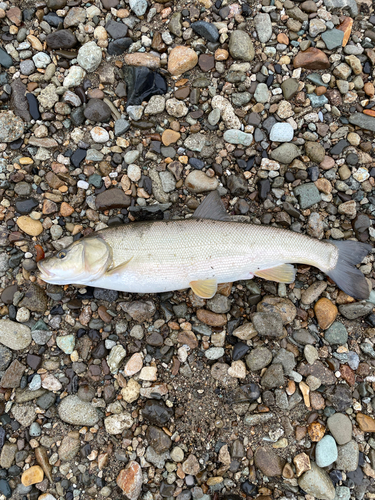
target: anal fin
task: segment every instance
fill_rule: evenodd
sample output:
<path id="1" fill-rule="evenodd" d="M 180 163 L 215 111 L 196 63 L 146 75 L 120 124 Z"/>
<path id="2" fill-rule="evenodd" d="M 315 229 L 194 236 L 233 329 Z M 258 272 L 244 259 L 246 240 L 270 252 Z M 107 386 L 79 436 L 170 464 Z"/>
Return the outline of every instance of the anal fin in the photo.
<path id="1" fill-rule="evenodd" d="M 264 279 L 281 283 L 290 283 L 294 282 L 295 278 L 296 271 L 293 265 L 289 264 L 282 264 L 277 266 L 257 271 L 253 274 Z"/>
<path id="2" fill-rule="evenodd" d="M 212 279 L 192 281 L 189 284 L 194 293 L 199 297 L 205 299 L 209 299 L 213 297 L 216 293 L 217 289 L 217 282 L 215 278 Z"/>
<path id="3" fill-rule="evenodd" d="M 113 276 L 122 272 L 129 263 L 133 258 L 132 256 L 130 259 L 119 265 L 113 268 L 108 270 L 105 274 L 107 275 L 105 276 Z"/>

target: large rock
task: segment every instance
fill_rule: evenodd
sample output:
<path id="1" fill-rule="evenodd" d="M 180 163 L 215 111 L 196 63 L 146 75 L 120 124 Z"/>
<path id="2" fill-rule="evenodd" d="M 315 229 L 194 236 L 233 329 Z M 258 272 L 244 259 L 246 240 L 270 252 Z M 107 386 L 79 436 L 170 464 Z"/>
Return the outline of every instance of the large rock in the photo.
<path id="1" fill-rule="evenodd" d="M 24 129 L 24 125 L 23 121 L 20 117 L 16 116 L 10 111 L 6 112 L 0 112 L 0 142 L 12 142 L 18 139 L 23 135 Z"/>
<path id="2" fill-rule="evenodd" d="M 168 62 L 168 70 L 172 76 L 180 75 L 186 72 L 195 67 L 198 62 L 198 56 L 196 52 L 192 49 L 184 46 L 175 46 L 171 51 L 169 55 Z"/>
<path id="3" fill-rule="evenodd" d="M 322 469 L 317 466 L 315 462 L 311 462 L 311 470 L 306 472 L 298 479 L 298 483 L 300 487 L 308 494 L 320 500 L 334 500 L 335 496 L 335 489 L 331 480 L 328 474 Z"/>
<path id="4" fill-rule="evenodd" d="M 30 328 L 28 326 L 18 323 L 12 321 L 8 319 L 0 319 L 0 343 L 13 350 L 20 350 L 28 347 L 32 340 Z"/>
<path id="5" fill-rule="evenodd" d="M 254 459 L 255 465 L 261 470 L 263 474 L 269 477 L 281 476 L 283 468 L 285 461 L 280 457 L 272 450 L 262 447 L 256 449 Z"/>
<path id="6" fill-rule="evenodd" d="M 354 125 L 356 125 L 361 128 L 367 130 L 374 132 L 375 132 L 375 117 L 373 117 L 366 115 L 362 113 L 355 113 L 349 117 L 349 122 Z"/>
<path id="7" fill-rule="evenodd" d="M 213 191 L 218 188 L 219 183 L 218 179 L 214 177 L 208 177 L 204 172 L 197 170 L 193 170 L 195 171 L 190 172 L 187 177 L 185 181 L 185 185 L 190 192 L 197 193 L 203 193 L 209 191 Z"/>
<path id="8" fill-rule="evenodd" d="M 245 31 L 239 30 L 234 30 L 230 36 L 229 49 L 231 55 L 234 59 L 238 59 L 246 61 L 252 61 L 255 56 L 255 52 L 254 47 L 249 35 Z"/>
<path id="9" fill-rule="evenodd" d="M 309 47 L 306 51 L 298 53 L 293 62 L 294 68 L 301 68 L 313 70 L 322 70 L 330 68 L 330 63 L 326 54 L 322 51 L 314 47 Z"/>
<path id="10" fill-rule="evenodd" d="M 99 419 L 99 415 L 95 407 L 93 407 L 90 403 L 82 401 L 78 396 L 74 395 L 70 395 L 61 400 L 58 409 L 59 417 L 65 422 L 73 425 L 86 426 L 92 426 L 96 424 Z"/>

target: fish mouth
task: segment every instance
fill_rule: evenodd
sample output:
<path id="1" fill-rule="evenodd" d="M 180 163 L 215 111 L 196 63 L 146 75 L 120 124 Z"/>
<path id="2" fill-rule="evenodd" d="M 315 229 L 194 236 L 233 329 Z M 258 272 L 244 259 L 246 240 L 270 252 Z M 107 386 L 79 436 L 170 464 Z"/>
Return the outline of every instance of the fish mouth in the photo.
<path id="1" fill-rule="evenodd" d="M 39 270 L 39 275 L 38 277 L 44 281 L 46 281 L 50 280 L 53 276 L 53 274 L 45 268 L 42 262 L 38 262 L 37 265 L 37 266 Z"/>

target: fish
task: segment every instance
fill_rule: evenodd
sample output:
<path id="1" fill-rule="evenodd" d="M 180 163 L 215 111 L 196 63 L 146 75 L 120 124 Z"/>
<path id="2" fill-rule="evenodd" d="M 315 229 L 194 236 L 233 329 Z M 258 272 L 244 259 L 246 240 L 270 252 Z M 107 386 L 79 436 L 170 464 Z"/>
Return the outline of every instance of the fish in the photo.
<path id="1" fill-rule="evenodd" d="M 131 293 L 161 293 L 191 288 L 196 295 L 205 299 L 212 298 L 217 291 L 218 284 L 250 279 L 256 276 L 264 279 L 287 284 L 295 280 L 296 270 L 293 264 L 304 264 L 318 268 L 333 280 L 348 295 L 359 300 L 369 299 L 370 288 L 362 272 L 356 267 L 372 249 L 372 245 L 355 241 L 320 240 L 286 229 L 233 221 L 226 211 L 218 191 L 212 191 L 202 202 L 191 217 L 180 220 L 165 220 L 136 222 L 105 228 L 80 239 L 53 255 L 38 262 L 39 278 L 48 283 L 62 285 L 76 285 L 97 287 Z"/>

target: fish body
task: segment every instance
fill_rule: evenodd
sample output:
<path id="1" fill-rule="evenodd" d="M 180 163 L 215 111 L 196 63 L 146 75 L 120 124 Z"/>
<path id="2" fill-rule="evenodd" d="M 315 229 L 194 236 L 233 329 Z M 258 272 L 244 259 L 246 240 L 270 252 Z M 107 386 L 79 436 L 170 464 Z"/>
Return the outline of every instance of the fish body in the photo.
<path id="1" fill-rule="evenodd" d="M 363 274 L 353 265 L 361 262 L 372 246 L 352 241 L 338 242 L 321 241 L 295 232 L 268 226 L 261 226 L 231 221 L 225 211 L 218 194 L 210 194 L 197 210 L 194 219 L 134 223 L 105 229 L 76 242 L 50 259 L 38 262 L 42 280 L 56 284 L 79 284 L 133 293 L 158 293 L 183 289 L 191 287 L 196 294 L 208 299 L 216 293 L 217 284 L 249 279 L 255 275 L 267 279 L 288 283 L 294 282 L 295 270 L 291 264 L 300 263 L 314 266 L 330 276 L 344 291 L 357 298 L 368 298 L 369 289 Z"/>

